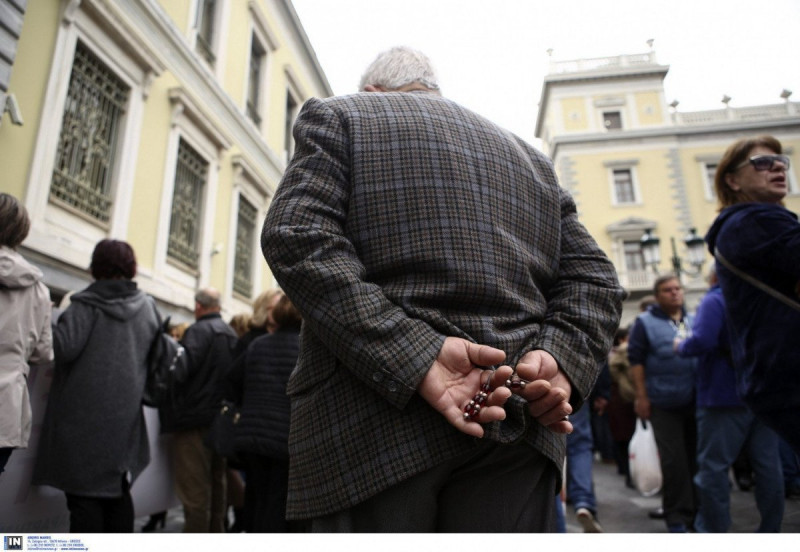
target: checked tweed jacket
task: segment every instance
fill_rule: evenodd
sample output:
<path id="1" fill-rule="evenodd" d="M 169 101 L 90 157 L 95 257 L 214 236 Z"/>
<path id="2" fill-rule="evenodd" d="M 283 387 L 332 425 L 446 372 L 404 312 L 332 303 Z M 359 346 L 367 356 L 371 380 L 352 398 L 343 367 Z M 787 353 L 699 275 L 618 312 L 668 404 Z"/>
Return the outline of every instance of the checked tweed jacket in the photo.
<path id="1" fill-rule="evenodd" d="M 262 231 L 262 249 L 275 277 L 304 316 L 300 355 L 287 390 L 291 398 L 289 520 L 316 517 L 346 509 L 405 479 L 473 449 L 476 440 L 457 431 L 415 392 L 448 335 L 503 349 L 510 365 L 531 349 L 550 351 L 572 382 L 575 407 L 589 394 L 618 323 L 624 291 L 620 288 L 612 265 L 577 219 L 574 202 L 558 184 L 550 161 L 523 141 L 476 114 L 440 96 L 424 92 L 359 94 L 306 102 L 295 126 L 296 152 L 275 195 Z M 486 438 L 505 443 L 522 441 L 539 450 L 561 469 L 566 439 L 540 426 L 526 411 L 524 399 L 514 396 L 507 404 L 507 420 L 487 426 Z"/>

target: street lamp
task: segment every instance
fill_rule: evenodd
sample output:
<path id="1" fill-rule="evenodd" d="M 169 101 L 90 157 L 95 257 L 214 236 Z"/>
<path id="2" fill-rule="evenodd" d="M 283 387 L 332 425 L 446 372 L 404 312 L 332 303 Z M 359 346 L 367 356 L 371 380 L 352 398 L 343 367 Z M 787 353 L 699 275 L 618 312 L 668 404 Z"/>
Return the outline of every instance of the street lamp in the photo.
<path id="1" fill-rule="evenodd" d="M 683 241 L 687 248 L 688 253 L 687 263 L 693 268 L 689 269 L 685 269 L 683 265 L 683 260 L 678 256 L 674 237 L 669 238 L 671 239 L 672 256 L 671 260 L 673 269 L 679 280 L 683 272 L 692 276 L 697 276 L 700 272 L 705 260 L 704 247 L 704 241 L 696 232 L 696 228 L 691 228 L 688 235 L 684 237 Z M 657 236 L 653 235 L 652 230 L 648 229 L 642 237 L 640 241 L 645 264 L 649 266 L 657 273 L 660 262 L 660 240 Z"/>

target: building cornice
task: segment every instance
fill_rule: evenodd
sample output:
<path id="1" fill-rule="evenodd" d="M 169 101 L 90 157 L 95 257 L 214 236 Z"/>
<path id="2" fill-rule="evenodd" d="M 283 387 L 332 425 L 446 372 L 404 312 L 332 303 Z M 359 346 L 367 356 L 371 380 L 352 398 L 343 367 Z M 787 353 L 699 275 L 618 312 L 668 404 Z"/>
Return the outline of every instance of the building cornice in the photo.
<path id="1" fill-rule="evenodd" d="M 669 70 L 669 65 L 655 65 L 653 66 L 645 66 L 627 67 L 612 69 L 605 71 L 597 70 L 555 74 L 549 74 L 545 76 L 544 81 L 551 84 L 572 83 L 582 83 L 594 81 L 599 81 L 630 80 L 633 78 L 648 78 L 656 76 L 662 79 L 666 76 Z"/>
<path id="2" fill-rule="evenodd" d="M 176 87 L 168 89 L 168 96 L 170 101 L 173 106 L 173 121 L 181 114 L 189 118 L 215 145 L 219 150 L 228 150 L 232 145 L 232 140 L 228 135 L 201 106 L 198 102 L 194 100 L 187 90 L 181 87 Z"/>
<path id="3" fill-rule="evenodd" d="M 658 76 L 661 80 L 666 76 L 669 66 L 658 66 L 652 70 L 639 68 L 630 68 L 630 72 L 623 73 L 619 71 L 613 74 L 607 74 L 584 72 L 586 73 L 559 75 L 547 75 L 543 81 L 534 133 L 535 136 L 541 138 L 541 133 L 544 122 L 543 115 L 546 111 L 550 98 L 550 92 L 553 87 L 562 84 L 581 84 L 592 82 L 622 80 L 629 81 L 638 77 L 647 77 Z"/>
<path id="4" fill-rule="evenodd" d="M 234 179 L 237 180 L 243 176 L 247 178 L 260 192 L 266 196 L 272 196 L 275 190 L 268 185 L 266 180 L 254 164 L 249 161 L 242 155 L 234 155 L 231 159 L 231 164 L 234 171 Z"/>
<path id="5" fill-rule="evenodd" d="M 308 61 L 314 69 L 314 75 L 317 80 L 319 85 L 325 92 L 328 96 L 332 96 L 333 92 L 314 50 L 298 16 L 290 0 L 279 0 L 277 3 L 282 7 L 287 17 L 293 28 L 294 34 L 298 38 L 303 49 L 303 53 Z"/>
<path id="6" fill-rule="evenodd" d="M 550 90 L 555 86 L 566 84 L 583 84 L 591 82 L 611 81 L 620 80 L 649 79 L 656 77 L 663 81 L 669 70 L 669 65 L 657 64 L 654 51 L 643 54 L 634 54 L 599 58 L 557 61 L 550 61 L 550 71 L 543 80 L 539 103 L 534 135 L 541 139 L 541 133 L 544 122 L 543 115 L 546 111 L 549 102 Z"/>
<path id="7" fill-rule="evenodd" d="M 729 134 L 739 132 L 746 133 L 759 130 L 789 127 L 797 127 L 800 131 L 800 115 L 776 119 L 772 119 L 753 121 L 732 121 L 707 125 L 671 126 L 648 129 L 623 130 L 614 132 L 564 135 L 553 138 L 550 142 L 551 148 L 550 155 L 555 159 L 559 147 L 578 144 L 585 145 L 610 144 L 634 140 L 667 138 L 676 139 L 688 136 L 710 134 Z"/>

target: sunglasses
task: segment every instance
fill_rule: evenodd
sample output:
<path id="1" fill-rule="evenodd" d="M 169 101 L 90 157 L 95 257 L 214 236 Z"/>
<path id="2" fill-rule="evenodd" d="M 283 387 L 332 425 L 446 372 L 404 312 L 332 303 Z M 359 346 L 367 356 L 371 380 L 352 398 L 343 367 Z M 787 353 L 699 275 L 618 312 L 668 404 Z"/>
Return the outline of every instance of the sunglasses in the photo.
<path id="1" fill-rule="evenodd" d="M 737 170 L 749 163 L 752 164 L 756 171 L 761 171 L 774 170 L 776 161 L 783 164 L 783 169 L 788 171 L 790 164 L 789 156 L 783 155 L 755 155 L 739 164 L 734 170 Z"/>

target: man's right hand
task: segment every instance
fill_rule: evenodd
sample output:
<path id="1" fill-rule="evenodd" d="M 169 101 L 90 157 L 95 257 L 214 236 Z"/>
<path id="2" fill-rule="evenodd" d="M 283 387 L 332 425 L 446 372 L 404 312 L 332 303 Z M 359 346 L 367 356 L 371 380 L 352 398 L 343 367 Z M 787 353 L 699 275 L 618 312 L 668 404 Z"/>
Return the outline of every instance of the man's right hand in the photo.
<path id="1" fill-rule="evenodd" d="M 651 413 L 651 404 L 647 396 L 640 397 L 636 397 L 634 404 L 634 411 L 638 417 L 644 420 L 649 420 Z"/>
<path id="2" fill-rule="evenodd" d="M 505 358 L 505 353 L 501 350 L 454 337 L 447 337 L 444 342 L 438 356 L 418 387 L 418 391 L 423 398 L 455 427 L 466 434 L 481 438 L 485 432 L 480 424 L 505 419 L 506 414 L 503 406 L 512 393 L 502 384 L 512 375 L 512 369 L 508 366 L 502 366 L 491 374 L 493 391 L 489 393 L 486 403 L 477 416 L 470 420 L 465 419 L 463 408 L 472 399 L 489 376 L 488 372 L 477 368 L 500 364 Z"/>

